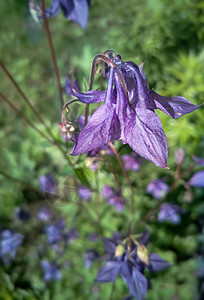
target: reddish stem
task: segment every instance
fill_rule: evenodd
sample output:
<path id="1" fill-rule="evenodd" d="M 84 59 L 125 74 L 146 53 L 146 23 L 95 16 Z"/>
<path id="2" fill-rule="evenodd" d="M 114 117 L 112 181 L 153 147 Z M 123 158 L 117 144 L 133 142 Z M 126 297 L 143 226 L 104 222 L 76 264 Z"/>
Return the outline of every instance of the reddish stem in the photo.
<path id="1" fill-rule="evenodd" d="M 44 0 L 41 0 L 42 6 L 42 11 L 44 23 L 48 40 L 52 57 L 52 59 L 55 71 L 57 83 L 58 88 L 59 96 L 61 102 L 61 106 L 63 106 L 64 102 L 63 100 L 62 89 L 60 83 L 60 77 L 57 63 L 54 49 L 51 36 L 47 19 L 45 11 L 45 5 Z"/>
<path id="2" fill-rule="evenodd" d="M 119 154 L 114 146 L 111 141 L 109 141 L 109 145 L 113 152 L 117 158 L 120 164 L 126 178 L 131 191 L 131 212 L 133 215 L 134 211 L 134 196 L 133 187 L 131 181 L 127 172 L 124 166 L 122 159 L 121 159 Z"/>

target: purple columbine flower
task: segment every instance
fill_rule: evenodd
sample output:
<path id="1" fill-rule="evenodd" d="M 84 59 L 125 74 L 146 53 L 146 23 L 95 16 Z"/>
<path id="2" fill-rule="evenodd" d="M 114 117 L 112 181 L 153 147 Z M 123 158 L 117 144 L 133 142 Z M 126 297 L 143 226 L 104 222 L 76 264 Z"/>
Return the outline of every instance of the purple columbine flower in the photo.
<path id="1" fill-rule="evenodd" d="M 131 155 L 126 154 L 122 156 L 122 161 L 123 159 L 125 169 L 128 170 L 134 171 L 138 171 L 140 167 L 140 163 L 139 159 L 135 157 L 134 152 L 130 154 Z"/>
<path id="2" fill-rule="evenodd" d="M 92 191 L 85 187 L 81 185 L 80 184 L 79 191 L 79 197 L 83 200 L 85 200 L 89 202 L 91 199 L 92 195 Z"/>
<path id="3" fill-rule="evenodd" d="M 61 279 L 62 276 L 61 271 L 60 271 L 55 263 L 51 263 L 47 260 L 42 260 L 41 263 L 41 268 L 42 268 L 44 273 L 43 278 L 46 281 L 52 281 L 50 280 L 56 281 L 60 279 Z"/>
<path id="4" fill-rule="evenodd" d="M 88 19 L 88 14 L 90 6 L 90 0 L 52 0 L 52 2 L 51 6 L 46 9 L 46 17 L 48 18 L 56 16 L 60 12 L 60 8 L 62 10 L 64 17 L 77 23 L 84 29 L 87 25 Z"/>
<path id="5" fill-rule="evenodd" d="M 43 175 L 39 177 L 39 184 L 42 191 L 46 193 L 55 194 L 57 193 L 56 184 L 55 180 L 52 174 L 45 174 L 47 175 Z"/>
<path id="6" fill-rule="evenodd" d="M 159 200 L 165 196 L 168 192 L 169 190 L 169 186 L 163 181 L 158 179 L 154 179 L 156 180 L 151 181 L 147 187 L 146 192 L 149 194 L 153 195 L 154 198 L 158 200 Z"/>
<path id="7" fill-rule="evenodd" d="M 42 207 L 38 213 L 37 216 L 39 220 L 45 222 L 49 221 L 52 217 L 52 214 L 50 210 L 46 207 Z"/>
<path id="8" fill-rule="evenodd" d="M 176 118 L 180 117 L 197 109 L 199 106 L 193 105 L 190 101 L 183 97 L 164 97 L 149 89 L 143 69 L 132 62 L 124 62 L 117 60 L 117 67 L 111 67 L 108 78 L 107 91 L 91 91 L 84 93 L 74 90 L 73 93 L 81 102 L 86 104 L 104 102 L 93 114 L 87 124 L 78 135 L 75 144 L 72 155 L 78 155 L 106 145 L 111 140 L 121 140 L 124 144 L 128 144 L 137 154 L 158 166 L 163 168 L 167 167 L 168 150 L 166 137 L 159 117 L 155 114 L 154 110 L 159 109 L 171 117 Z M 124 82 L 125 82 L 127 91 L 122 83 L 119 74 L 119 68 Z"/>
<path id="9" fill-rule="evenodd" d="M 5 262 L 9 261 L 7 259 L 8 257 L 13 259 L 14 258 L 16 253 L 16 249 L 22 244 L 23 238 L 24 238 L 22 234 L 17 233 L 13 233 L 9 230 L 5 230 L 3 231 L 2 231 L 0 239 L 0 256 Z"/>
<path id="10" fill-rule="evenodd" d="M 184 212 L 183 211 L 181 207 L 177 205 L 169 203 L 163 203 L 160 208 L 160 210 L 157 217 L 158 221 L 161 222 L 167 221 L 167 222 L 175 224 L 179 224 L 181 222 L 181 218 L 180 214 Z"/>
<path id="11" fill-rule="evenodd" d="M 154 253 L 148 254 L 147 248 L 142 243 L 142 239 L 137 241 L 137 243 L 131 241 L 130 247 L 130 251 L 128 254 L 128 246 L 127 239 L 122 240 L 114 239 L 110 239 L 104 238 L 103 241 L 105 250 L 110 256 L 108 260 L 105 264 L 99 271 L 95 281 L 103 283 L 116 281 L 115 280 L 118 274 L 120 274 L 122 278 L 127 284 L 130 294 L 134 296 L 138 300 L 144 300 L 148 287 L 147 280 L 144 275 L 145 268 L 149 269 L 150 272 L 158 272 L 163 270 L 172 265 L 161 258 L 161 257 Z"/>

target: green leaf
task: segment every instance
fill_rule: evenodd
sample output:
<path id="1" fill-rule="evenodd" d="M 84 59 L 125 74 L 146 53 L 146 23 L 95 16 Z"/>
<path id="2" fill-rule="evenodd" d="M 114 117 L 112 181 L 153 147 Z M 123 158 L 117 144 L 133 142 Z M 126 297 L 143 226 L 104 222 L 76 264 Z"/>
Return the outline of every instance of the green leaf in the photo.
<path id="1" fill-rule="evenodd" d="M 84 186 L 91 190 L 93 190 L 90 183 L 91 182 L 93 181 L 93 172 L 89 169 L 84 167 L 82 168 L 76 168 L 75 171 L 76 174 L 79 179 Z"/>

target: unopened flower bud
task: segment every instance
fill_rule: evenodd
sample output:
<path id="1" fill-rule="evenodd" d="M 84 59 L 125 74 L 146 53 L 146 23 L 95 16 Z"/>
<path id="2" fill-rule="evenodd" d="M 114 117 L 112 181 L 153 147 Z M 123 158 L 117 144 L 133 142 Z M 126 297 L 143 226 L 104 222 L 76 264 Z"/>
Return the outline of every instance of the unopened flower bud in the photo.
<path id="1" fill-rule="evenodd" d="M 77 136 L 79 132 L 79 129 L 77 125 L 71 121 L 66 121 L 62 123 L 58 123 L 59 130 L 61 135 L 64 140 L 69 141 L 75 142 Z"/>
<path id="2" fill-rule="evenodd" d="M 124 252 L 125 248 L 123 245 L 119 244 L 116 248 L 115 251 L 115 255 L 113 256 L 117 257 L 121 256 Z"/>
<path id="3" fill-rule="evenodd" d="M 147 248 L 143 245 L 139 245 L 137 248 L 137 254 L 141 261 L 145 263 L 147 265 L 149 265 L 149 256 Z"/>

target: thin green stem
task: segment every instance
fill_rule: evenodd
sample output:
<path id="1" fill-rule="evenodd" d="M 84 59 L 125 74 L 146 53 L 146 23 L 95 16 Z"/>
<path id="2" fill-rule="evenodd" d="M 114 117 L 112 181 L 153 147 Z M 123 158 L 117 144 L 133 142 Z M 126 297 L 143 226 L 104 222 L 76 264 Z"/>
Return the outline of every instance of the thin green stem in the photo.
<path id="1" fill-rule="evenodd" d="M 55 53 L 50 32 L 48 23 L 45 10 L 45 5 L 44 0 L 41 0 L 42 6 L 42 11 L 44 23 L 47 36 L 49 44 L 52 57 L 52 59 L 56 76 L 57 83 L 59 95 L 59 98 L 61 102 L 61 106 L 63 106 L 64 102 L 63 99 L 62 90 L 60 82 L 60 78 L 59 71 L 58 67 Z"/>
<path id="2" fill-rule="evenodd" d="M 10 180 L 17 182 L 30 188 L 38 192 L 40 192 L 40 190 L 33 186 L 29 184 L 29 183 L 14 177 L 8 174 L 1 170 L 0 171 L 0 175 L 1 175 Z"/>

